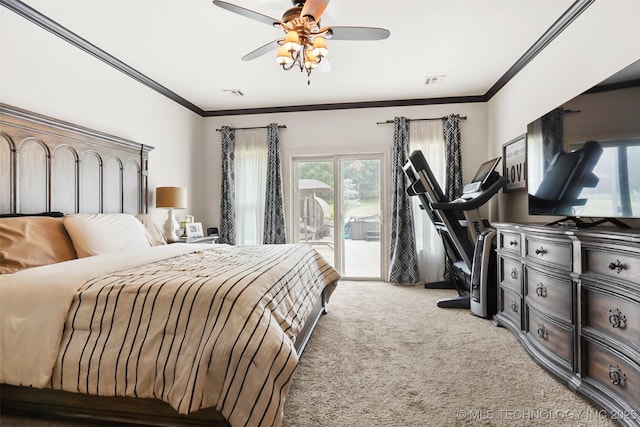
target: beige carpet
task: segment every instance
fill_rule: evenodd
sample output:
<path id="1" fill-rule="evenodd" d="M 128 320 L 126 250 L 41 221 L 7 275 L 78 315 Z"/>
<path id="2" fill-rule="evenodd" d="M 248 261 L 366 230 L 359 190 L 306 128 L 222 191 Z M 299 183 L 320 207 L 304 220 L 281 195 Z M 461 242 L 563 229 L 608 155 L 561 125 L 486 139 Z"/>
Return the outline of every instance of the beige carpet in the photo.
<path id="1" fill-rule="evenodd" d="M 438 298 L 455 295 L 451 290 L 434 290 L 373 282 L 342 282 L 331 300 L 329 314 L 322 318 L 302 357 L 285 406 L 284 427 L 355 426 L 430 426 L 489 425 L 521 426 L 526 425 L 613 425 L 600 410 L 553 378 L 535 363 L 506 329 L 496 327 L 488 320 L 472 316 L 468 310 L 441 309 L 435 306 Z"/>
<path id="2" fill-rule="evenodd" d="M 495 327 L 490 321 L 472 316 L 468 310 L 439 309 L 435 304 L 438 298 L 454 295 L 450 290 L 428 290 L 421 287 L 393 285 L 377 282 L 345 282 L 340 283 L 329 305 L 329 314 L 322 318 L 303 355 L 293 381 L 285 407 L 284 427 L 345 427 L 396 426 L 400 427 L 478 425 L 528 426 L 537 425 L 613 426 L 602 411 L 557 381 L 531 359 L 508 330 Z M 3 416 L 0 421 L 3 426 L 57 427 L 82 425 L 18 417 Z"/>

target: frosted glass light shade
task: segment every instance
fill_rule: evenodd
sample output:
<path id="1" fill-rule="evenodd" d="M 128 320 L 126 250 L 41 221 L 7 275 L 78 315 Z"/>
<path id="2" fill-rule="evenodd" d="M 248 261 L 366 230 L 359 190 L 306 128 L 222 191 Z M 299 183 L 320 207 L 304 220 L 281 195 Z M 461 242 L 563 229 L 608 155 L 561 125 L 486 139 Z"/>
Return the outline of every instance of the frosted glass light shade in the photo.
<path id="1" fill-rule="evenodd" d="M 316 37 L 313 43 L 313 47 L 312 51 L 313 55 L 320 58 L 325 57 L 328 55 L 328 51 L 326 43 L 324 38 L 322 37 Z"/>
<path id="2" fill-rule="evenodd" d="M 280 46 L 277 56 L 277 60 L 279 64 L 285 66 L 289 66 L 293 61 L 293 59 L 290 52 L 286 50 L 285 46 Z"/>
<path id="3" fill-rule="evenodd" d="M 301 47 L 300 43 L 300 39 L 298 34 L 297 32 L 292 30 L 287 33 L 285 40 L 284 46 L 287 51 L 291 52 L 295 52 L 299 51 Z"/>

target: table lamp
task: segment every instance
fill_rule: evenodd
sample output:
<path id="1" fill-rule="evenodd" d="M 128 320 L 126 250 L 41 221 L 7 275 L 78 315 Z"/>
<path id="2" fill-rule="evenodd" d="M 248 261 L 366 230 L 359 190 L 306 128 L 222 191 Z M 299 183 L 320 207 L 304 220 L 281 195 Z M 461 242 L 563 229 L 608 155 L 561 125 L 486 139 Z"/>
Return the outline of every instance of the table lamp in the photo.
<path id="1" fill-rule="evenodd" d="M 180 187 L 156 187 L 156 208 L 168 208 L 168 218 L 164 225 L 165 238 L 169 241 L 177 241 L 179 238 L 178 233 L 179 225 L 174 215 L 173 209 L 187 209 L 187 189 Z"/>

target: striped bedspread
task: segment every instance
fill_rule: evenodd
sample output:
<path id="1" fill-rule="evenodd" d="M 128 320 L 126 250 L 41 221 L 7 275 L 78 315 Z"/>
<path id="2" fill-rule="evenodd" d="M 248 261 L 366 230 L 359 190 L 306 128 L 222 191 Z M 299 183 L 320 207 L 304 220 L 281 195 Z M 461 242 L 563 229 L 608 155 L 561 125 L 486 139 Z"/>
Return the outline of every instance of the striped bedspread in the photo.
<path id="1" fill-rule="evenodd" d="M 61 347 L 51 381 L 53 389 L 108 396 L 153 397 L 167 402 L 179 412 L 185 414 L 207 407 L 216 407 L 233 426 L 279 426 L 282 418 L 282 406 L 298 361 L 294 346 L 295 338 L 325 285 L 329 296 L 339 276 L 314 250 L 305 245 L 272 245 L 249 247 L 212 245 L 207 249 L 96 277 L 84 283 L 73 298 L 62 337 Z"/>

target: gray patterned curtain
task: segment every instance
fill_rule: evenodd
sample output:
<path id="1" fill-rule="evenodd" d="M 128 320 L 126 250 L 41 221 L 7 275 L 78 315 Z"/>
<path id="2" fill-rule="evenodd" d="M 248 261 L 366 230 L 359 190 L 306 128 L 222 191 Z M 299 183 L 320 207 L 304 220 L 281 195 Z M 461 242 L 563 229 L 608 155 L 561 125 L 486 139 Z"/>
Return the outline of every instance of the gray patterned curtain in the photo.
<path id="1" fill-rule="evenodd" d="M 462 194 L 463 186 L 461 151 L 460 120 L 458 115 L 452 114 L 443 119 L 443 133 L 445 145 L 445 155 L 446 183 L 445 194 L 449 200 L 455 200 Z"/>
<path id="2" fill-rule="evenodd" d="M 234 163 L 235 141 L 235 130 L 227 126 L 222 126 L 221 131 L 222 172 L 221 199 L 221 220 L 219 234 L 219 242 L 233 245 L 236 243 L 235 210 L 235 178 Z"/>
<path id="3" fill-rule="evenodd" d="M 279 139 L 279 127 L 275 122 L 267 126 L 268 140 L 268 161 L 266 186 L 265 209 L 263 241 L 264 244 L 282 244 L 286 243 L 285 215 L 284 210 L 282 174 Z"/>
<path id="4" fill-rule="evenodd" d="M 406 191 L 406 179 L 403 168 L 409 157 L 409 120 L 404 117 L 395 117 L 394 122 L 394 133 L 392 167 L 392 203 L 390 264 L 389 281 L 395 283 L 417 283 L 419 279 L 416 245 L 411 201 Z"/>
<path id="5" fill-rule="evenodd" d="M 455 200 L 462 194 L 463 186 L 461 151 L 460 122 L 458 115 L 452 114 L 443 119 L 443 132 L 445 147 L 445 161 L 446 179 L 445 194 L 449 200 Z M 454 276 L 451 261 L 448 257 L 445 263 L 444 279 L 451 280 Z M 461 212 L 459 214 L 460 219 L 465 218 Z"/>

